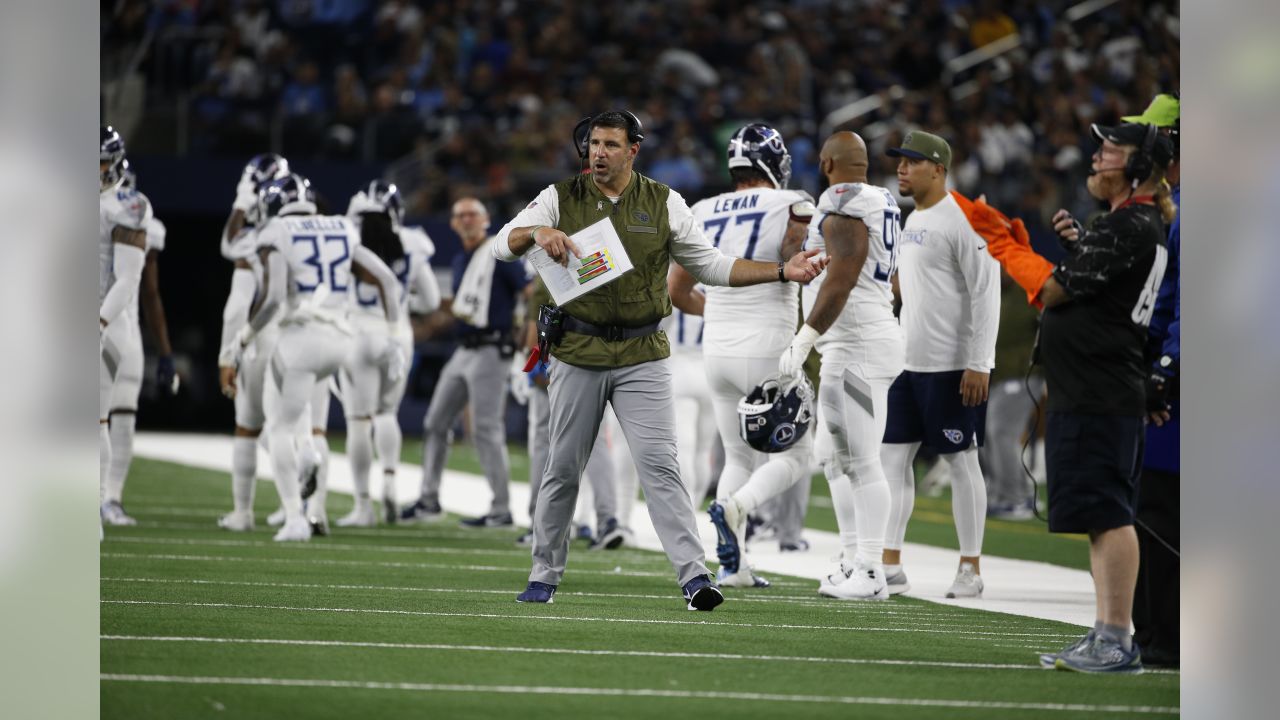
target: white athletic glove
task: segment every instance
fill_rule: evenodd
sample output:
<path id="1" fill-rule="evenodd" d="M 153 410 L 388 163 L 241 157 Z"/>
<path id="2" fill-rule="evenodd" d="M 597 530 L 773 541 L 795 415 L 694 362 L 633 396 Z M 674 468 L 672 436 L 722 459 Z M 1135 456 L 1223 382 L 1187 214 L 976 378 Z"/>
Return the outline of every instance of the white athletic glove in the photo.
<path id="1" fill-rule="evenodd" d="M 524 370 L 525 359 L 518 352 L 512 359 L 509 372 L 510 389 L 513 397 L 519 405 L 526 406 L 529 398 L 529 376 Z"/>
<path id="2" fill-rule="evenodd" d="M 784 377 L 794 377 L 803 374 L 803 365 L 820 334 L 806 323 L 795 335 L 790 345 L 784 352 L 779 361 L 779 374 Z"/>
<path id="3" fill-rule="evenodd" d="M 407 365 L 407 361 L 402 348 L 398 343 L 390 340 L 385 356 L 387 367 L 388 380 L 393 383 L 397 382 L 404 377 Z"/>
<path id="4" fill-rule="evenodd" d="M 247 213 L 257 204 L 257 188 L 250 172 L 245 172 L 237 184 L 236 189 L 236 196 L 232 208 Z"/>
<path id="5" fill-rule="evenodd" d="M 253 337 L 251 326 L 245 325 L 239 330 L 230 343 L 223 347 L 219 354 L 218 363 L 219 367 L 226 367 L 237 368 L 248 359 L 248 347 Z"/>

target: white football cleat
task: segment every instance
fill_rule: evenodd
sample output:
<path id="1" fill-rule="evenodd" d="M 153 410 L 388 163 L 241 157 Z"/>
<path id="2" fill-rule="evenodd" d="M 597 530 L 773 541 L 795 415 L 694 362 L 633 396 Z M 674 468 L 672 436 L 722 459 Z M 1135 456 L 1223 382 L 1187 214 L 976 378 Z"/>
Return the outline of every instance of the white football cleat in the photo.
<path id="1" fill-rule="evenodd" d="M 278 542 L 301 541 L 309 541 L 312 536 L 312 527 L 310 522 L 303 516 L 297 516 L 286 521 L 281 529 L 277 532 L 273 539 Z"/>
<path id="2" fill-rule="evenodd" d="M 753 573 L 752 569 L 744 564 L 736 573 L 730 574 L 724 573 L 724 567 L 719 570 L 717 580 L 718 584 L 724 587 L 749 588 L 763 588 L 770 587 L 771 583 L 766 579 Z"/>
<path id="3" fill-rule="evenodd" d="M 102 504 L 100 508 L 100 518 L 103 522 L 116 526 L 135 526 L 137 521 L 125 513 L 120 502 L 116 501 L 109 501 Z"/>
<path id="4" fill-rule="evenodd" d="M 853 571 L 853 566 L 846 564 L 842 558 L 836 571 L 824 576 L 820 581 L 819 593 L 824 595 L 828 594 L 825 591 L 845 581 Z"/>
<path id="5" fill-rule="evenodd" d="M 945 597 L 950 599 L 961 598 L 981 598 L 984 587 L 984 583 L 980 575 L 978 575 L 973 564 L 969 562 L 962 562 L 952 586 L 948 590 Z"/>
<path id="6" fill-rule="evenodd" d="M 218 518 L 218 527 L 235 532 L 246 532 L 254 530 L 255 524 L 254 517 L 250 511 L 233 511 Z"/>
<path id="7" fill-rule="evenodd" d="M 821 589 L 820 594 L 833 598 L 851 600 L 889 600 L 889 591 L 884 576 L 883 565 L 879 563 L 866 563 L 855 559 L 853 572 L 841 583 Z"/>
<path id="8" fill-rule="evenodd" d="M 363 500 L 357 500 L 355 506 L 350 513 L 337 520 L 335 524 L 339 527 L 374 527 L 377 523 L 377 519 L 373 509 L 372 503 L 367 499 Z"/>
<path id="9" fill-rule="evenodd" d="M 267 524 L 271 527 L 279 527 L 285 524 L 286 518 L 286 514 L 283 507 L 279 507 L 276 511 L 272 512 L 267 518 Z"/>

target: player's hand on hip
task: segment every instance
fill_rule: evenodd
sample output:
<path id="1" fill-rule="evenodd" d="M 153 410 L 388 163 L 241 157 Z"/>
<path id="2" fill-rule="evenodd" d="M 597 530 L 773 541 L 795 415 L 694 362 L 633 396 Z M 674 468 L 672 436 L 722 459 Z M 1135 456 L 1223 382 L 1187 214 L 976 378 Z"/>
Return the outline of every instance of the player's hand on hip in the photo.
<path id="1" fill-rule="evenodd" d="M 780 357 L 778 369 L 779 375 L 785 378 L 790 377 L 795 377 L 803 373 L 803 366 L 819 335 L 815 329 L 806 324 L 797 332 L 789 346 Z"/>
<path id="2" fill-rule="evenodd" d="M 823 272 L 829 262 L 829 257 L 820 250 L 813 249 L 795 253 L 785 264 L 783 272 L 787 280 L 802 283 L 807 283 Z"/>
<path id="3" fill-rule="evenodd" d="M 1053 226 L 1054 231 L 1065 241 L 1074 243 L 1078 241 L 1081 233 L 1081 224 L 1072 216 L 1070 212 L 1064 209 L 1060 209 L 1052 218 Z"/>
<path id="4" fill-rule="evenodd" d="M 180 385 L 180 379 L 177 373 L 174 361 L 172 355 L 164 355 L 157 358 L 157 383 L 160 388 L 172 395 L 177 395 Z"/>
<path id="5" fill-rule="evenodd" d="M 222 394 L 229 399 L 234 399 L 236 392 L 235 378 L 236 376 L 236 368 L 232 366 L 220 366 L 218 370 L 219 374 L 219 383 Z"/>
<path id="6" fill-rule="evenodd" d="M 989 381 L 990 377 L 989 373 L 965 369 L 962 374 L 960 384 L 960 393 L 962 397 L 962 403 L 967 407 L 974 407 L 988 401 Z"/>
<path id="7" fill-rule="evenodd" d="M 575 257 L 581 258 L 581 253 L 568 235 L 558 229 L 547 226 L 537 227 L 533 234 L 533 239 L 537 246 L 543 249 L 551 259 L 563 265 L 567 265 L 570 252 Z"/>

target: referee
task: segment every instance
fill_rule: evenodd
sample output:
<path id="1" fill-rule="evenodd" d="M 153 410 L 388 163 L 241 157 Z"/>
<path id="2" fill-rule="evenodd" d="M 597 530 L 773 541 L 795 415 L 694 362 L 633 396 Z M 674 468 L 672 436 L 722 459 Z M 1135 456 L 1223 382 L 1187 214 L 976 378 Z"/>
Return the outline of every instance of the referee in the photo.
<path id="1" fill-rule="evenodd" d="M 1111 208 L 1084 230 L 1064 209 L 1054 216 L 1054 226 L 1068 255 L 1056 266 L 1033 251 L 1022 220 L 1011 221 L 985 203 L 957 197 L 977 232 L 988 240 L 988 250 L 1027 293 L 1029 302 L 1043 309 L 1037 355 L 1044 365 L 1048 391 L 1047 453 L 1050 533 L 1088 533 L 1097 607 L 1096 624 L 1089 633 L 1060 652 L 1040 656 L 1045 667 L 1096 673 L 1141 673 L 1141 652 L 1129 633 L 1140 551 L 1134 526 L 1138 476 L 1141 472 L 1146 411 L 1144 347 L 1156 297 L 1166 266 L 1165 223 L 1173 221 L 1175 209 L 1165 175 L 1174 153 L 1171 142 L 1153 126 L 1128 123 L 1113 127 L 1091 126 L 1098 145 L 1087 184 L 1090 194 Z"/>

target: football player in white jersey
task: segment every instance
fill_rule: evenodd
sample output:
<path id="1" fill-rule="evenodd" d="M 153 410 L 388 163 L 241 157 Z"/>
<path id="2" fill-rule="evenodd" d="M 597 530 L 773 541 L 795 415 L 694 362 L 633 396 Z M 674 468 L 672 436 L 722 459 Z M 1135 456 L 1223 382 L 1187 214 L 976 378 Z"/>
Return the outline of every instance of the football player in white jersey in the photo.
<path id="1" fill-rule="evenodd" d="M 224 307 L 219 359 L 220 386 L 224 395 L 233 398 L 235 406 L 232 473 L 233 511 L 218 520 L 219 526 L 232 531 L 248 531 L 254 528 L 253 504 L 257 463 L 257 449 L 265 422 L 267 398 L 274 404 L 274 388 L 267 378 L 267 364 L 273 352 L 278 332 L 276 320 L 268 322 L 255 334 L 251 345 L 241 352 L 235 346 L 235 339 L 248 321 L 251 307 L 260 290 L 263 271 L 257 252 L 257 232 L 263 221 L 258 215 L 257 192 L 270 181 L 289 175 L 287 159 L 272 153 L 256 155 L 246 164 L 236 188 L 236 195 L 221 240 L 221 254 L 234 265 L 230 291 Z"/>
<path id="2" fill-rule="evenodd" d="M 371 527 L 378 521 L 369 494 L 369 475 L 372 468 L 375 442 L 382 470 L 382 504 L 384 522 L 395 523 L 398 513 L 394 483 L 403 439 L 396 413 L 405 392 L 408 368 L 391 364 L 413 357 L 413 333 L 409 321 L 409 310 L 420 314 L 432 312 L 440 305 L 440 291 L 429 262 L 436 249 L 423 229 L 403 226 L 403 201 L 396 185 L 376 179 L 350 199 L 347 216 L 360 231 L 361 243 L 389 265 L 398 282 L 392 301 L 399 306 L 400 320 L 391 334 L 378 286 L 357 276 L 354 287 L 355 299 L 351 320 L 356 339 L 354 356 L 340 374 L 343 406 L 347 419 L 347 450 L 351 464 L 355 489 L 355 504 L 351 513 L 337 521 L 338 526 Z M 399 353 L 387 351 L 388 344 L 398 345 Z"/>
<path id="3" fill-rule="evenodd" d="M 279 395 L 277 404 L 268 410 L 270 445 L 276 484 L 285 513 L 285 523 L 275 537 L 276 541 L 306 541 L 312 536 L 312 525 L 304 514 L 291 439 L 318 387 L 339 371 L 350 357 L 354 342 L 348 318 L 356 269 L 362 270 L 377 284 L 382 295 L 388 334 L 394 334 L 399 327 L 400 303 L 392 301 L 399 285 L 393 273 L 372 251 L 360 245 L 360 237 L 349 219 L 339 216 L 318 216 L 308 180 L 294 173 L 268 184 L 259 192 L 259 214 L 264 223 L 258 232 L 259 254 L 264 266 L 265 297 L 234 341 L 236 351 L 241 354 L 257 332 L 280 312 L 279 337 L 269 364 Z M 385 351 L 389 356 L 401 353 L 399 344 L 389 343 Z M 388 360 L 389 366 L 403 368 L 405 360 Z M 324 507 L 308 511 L 314 516 Z"/>
<path id="4" fill-rule="evenodd" d="M 133 525 L 137 522 L 125 513 L 121 503 L 123 488 L 131 458 L 133 429 L 142 371 L 142 354 L 131 350 L 140 346 L 136 298 L 144 267 L 147 244 L 147 225 L 153 214 L 148 199 L 136 190 L 122 185 L 126 144 L 110 125 L 100 129 L 100 375 L 99 416 L 101 521 L 113 525 Z"/>
<path id="5" fill-rule="evenodd" d="M 702 344 L 705 357 L 705 379 L 711 393 L 716 424 L 725 450 L 725 463 L 717 484 L 716 499 L 709 510 L 718 535 L 719 581 L 723 586 L 766 587 L 769 582 L 754 575 L 742 557 L 748 513 L 795 484 L 809 469 L 814 434 L 807 433 L 786 451 L 769 455 L 753 449 L 739 434 L 739 401 L 777 371 L 777 359 L 794 335 L 799 309 L 798 285 L 784 283 L 739 287 L 707 287 L 704 292 L 694 292 L 693 275 L 674 265 L 668 280 L 673 304 L 703 315 Z M 812 198 L 802 191 L 787 190 L 792 159 L 779 132 L 760 123 L 740 127 L 728 143 L 728 167 L 736 189 L 696 203 L 690 210 L 712 243 L 728 256 L 773 262 L 786 261 L 801 248 L 813 207 Z"/>
<path id="6" fill-rule="evenodd" d="M 893 495 L 884 561 L 893 593 L 910 589 L 901 565 L 901 551 L 915 496 L 914 457 L 922 443 L 937 452 L 947 464 L 952 480 L 952 507 L 960 548 L 960 566 L 946 597 L 982 597 L 983 586 L 979 565 L 987 507 L 986 486 L 978 460 L 978 448 L 983 444 L 990 372 L 993 368 L 1000 311 L 1000 268 L 945 186 L 952 152 L 944 138 L 917 130 L 907 134 L 900 148 L 891 148 L 887 154 L 900 158 L 898 169 L 899 191 L 917 202 L 903 229 L 897 279 L 902 301 L 901 318 L 906 340 L 905 370 L 890 390 L 890 412 L 881 455 Z"/>
<path id="7" fill-rule="evenodd" d="M 839 570 L 823 580 L 818 591 L 825 596 L 855 600 L 886 600 L 889 596 L 881 558 L 890 502 L 889 488 L 880 461 L 880 448 L 885 429 L 888 388 L 902 369 L 905 343 L 892 309 L 891 279 L 896 259 L 900 212 L 891 191 L 867 183 L 868 160 L 865 144 L 857 134 L 846 131 L 834 133 L 823 145 L 819 167 L 831 184 L 818 201 L 817 215 L 809 227 L 806 249 L 823 248 L 831 260 L 826 272 L 816 279 L 817 293 L 805 292 L 806 321 L 778 362 L 782 375 L 797 375 L 815 342 L 822 359 L 819 394 L 821 417 L 833 441 L 833 453 L 823 461 L 845 553 Z"/>
<path id="8" fill-rule="evenodd" d="M 663 320 L 661 327 L 671 343 L 672 385 L 676 411 L 677 453 L 682 477 L 695 508 L 700 507 L 710 487 L 716 427 L 712 409 L 711 396 L 705 378 L 702 347 L 703 321 L 701 314 L 703 291 L 688 273 L 676 263 L 672 263 L 672 277 L 677 271 L 690 280 L 688 288 L 681 287 L 683 297 L 678 301 L 673 292 L 673 312 Z"/>

